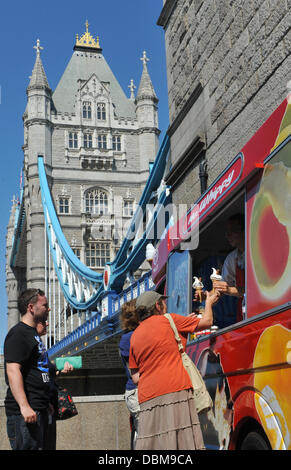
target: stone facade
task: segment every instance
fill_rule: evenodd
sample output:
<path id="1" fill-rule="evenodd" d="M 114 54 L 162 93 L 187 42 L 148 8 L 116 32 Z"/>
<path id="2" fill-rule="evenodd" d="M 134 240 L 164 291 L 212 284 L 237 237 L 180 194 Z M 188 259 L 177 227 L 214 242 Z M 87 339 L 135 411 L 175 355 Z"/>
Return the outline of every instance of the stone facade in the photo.
<path id="1" fill-rule="evenodd" d="M 208 185 L 212 182 L 287 95 L 287 84 L 290 79 L 291 50 L 290 33 L 291 17 L 289 0 L 166 0 L 158 22 L 165 30 L 169 103 L 172 170 L 167 179 L 173 186 L 173 202 L 192 205 L 200 195 L 199 163 L 206 161 L 208 174 Z M 176 168 L 180 168 L 178 182 Z"/>
<path id="2" fill-rule="evenodd" d="M 51 90 L 42 63 L 40 42 L 36 46 L 36 60 L 27 90 L 27 105 L 23 116 L 24 134 L 23 198 L 19 219 L 22 223 L 14 230 L 19 208 L 15 202 L 12 209 L 7 234 L 7 264 L 8 324 L 9 328 L 19 320 L 16 299 L 21 288 L 35 287 L 52 292 L 47 283 L 56 281 L 46 239 L 37 165 L 38 154 L 43 156 L 48 180 L 56 211 L 65 237 L 78 258 L 92 269 L 103 273 L 104 262 L 113 260 L 120 246 L 124 232 L 116 230 L 117 218 L 119 227 L 127 227 L 148 178 L 150 165 L 155 159 L 159 146 L 159 138 L 157 106 L 158 102 L 147 68 L 148 59 L 144 51 L 140 85 L 135 97 L 133 82 L 129 98 L 125 95 L 105 59 L 100 45 L 90 35 L 87 28 L 86 34 L 76 41 L 73 54 L 55 90 Z M 81 316 L 73 322 L 68 321 L 68 328 L 75 328 Z M 59 302 L 51 297 L 48 301 L 52 307 Z"/>

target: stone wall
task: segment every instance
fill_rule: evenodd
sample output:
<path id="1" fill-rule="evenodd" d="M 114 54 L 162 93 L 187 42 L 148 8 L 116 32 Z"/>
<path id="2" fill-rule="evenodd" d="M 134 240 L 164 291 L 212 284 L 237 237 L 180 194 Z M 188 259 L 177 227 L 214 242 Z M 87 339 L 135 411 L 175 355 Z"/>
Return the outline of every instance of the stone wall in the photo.
<path id="1" fill-rule="evenodd" d="M 233 158 L 287 95 L 287 84 L 290 79 L 291 23 L 290 0 L 166 0 L 158 23 L 165 28 L 170 122 L 171 150 L 172 165 L 176 164 L 187 153 L 194 139 L 199 137 L 205 146 L 208 171 L 208 184 L 210 184 Z M 200 194 L 198 162 L 197 155 L 192 154 L 193 165 L 185 173 L 184 178 L 174 190 L 173 198 L 176 203 L 193 203 Z"/>
<path id="2" fill-rule="evenodd" d="M 68 420 L 57 422 L 57 450 L 130 450 L 130 437 L 129 414 L 122 395 L 111 396 L 89 397 L 73 397 L 78 410 L 78 415 Z M 6 421 L 5 410 L 2 402 L 0 402 L 0 450 L 9 450 L 10 446 L 6 432 Z"/>

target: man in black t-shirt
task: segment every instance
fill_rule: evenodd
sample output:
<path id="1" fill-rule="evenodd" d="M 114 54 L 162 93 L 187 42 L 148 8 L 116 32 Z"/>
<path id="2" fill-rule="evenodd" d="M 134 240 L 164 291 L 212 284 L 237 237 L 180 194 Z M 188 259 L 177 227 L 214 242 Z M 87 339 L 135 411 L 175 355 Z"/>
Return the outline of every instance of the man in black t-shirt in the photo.
<path id="1" fill-rule="evenodd" d="M 7 419 L 7 431 L 11 446 L 13 450 L 29 450 L 43 449 L 47 431 L 49 399 L 49 375 L 47 354 L 36 330 L 37 322 L 46 320 L 49 310 L 46 295 L 39 289 L 28 289 L 19 295 L 18 306 L 21 316 L 21 321 L 8 332 L 4 343 L 5 377 L 8 388 L 5 400 L 5 407 Z"/>

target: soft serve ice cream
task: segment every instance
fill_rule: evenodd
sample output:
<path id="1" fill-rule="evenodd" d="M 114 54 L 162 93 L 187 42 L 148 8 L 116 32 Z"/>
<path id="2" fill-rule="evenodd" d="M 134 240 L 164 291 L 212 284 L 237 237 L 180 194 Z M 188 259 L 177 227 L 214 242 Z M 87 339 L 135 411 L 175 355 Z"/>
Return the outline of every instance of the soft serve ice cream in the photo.
<path id="1" fill-rule="evenodd" d="M 202 282 L 201 276 L 200 278 L 199 278 L 195 276 L 194 277 L 193 279 L 194 281 L 192 285 L 193 289 L 195 289 L 195 292 L 198 296 L 200 304 L 202 301 L 202 290 L 204 286 Z"/>

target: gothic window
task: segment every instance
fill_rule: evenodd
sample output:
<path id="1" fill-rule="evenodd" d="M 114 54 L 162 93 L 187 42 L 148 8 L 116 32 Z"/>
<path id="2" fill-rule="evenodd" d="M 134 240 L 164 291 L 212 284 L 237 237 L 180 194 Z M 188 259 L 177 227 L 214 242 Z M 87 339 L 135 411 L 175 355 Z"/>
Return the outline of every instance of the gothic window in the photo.
<path id="1" fill-rule="evenodd" d="M 88 101 L 84 102 L 83 103 L 83 118 L 90 119 L 91 119 L 91 102 L 86 102 Z"/>
<path id="2" fill-rule="evenodd" d="M 87 148 L 92 148 L 92 134 L 84 134 L 84 147 Z"/>
<path id="3" fill-rule="evenodd" d="M 97 148 L 100 149 L 107 149 L 107 136 L 103 134 L 102 135 L 98 135 L 97 138 Z"/>
<path id="4" fill-rule="evenodd" d="M 69 134 L 69 148 L 78 148 L 78 137 L 77 133 L 71 132 Z"/>
<path id="5" fill-rule="evenodd" d="M 112 144 L 113 150 L 117 151 L 121 151 L 121 136 L 113 136 L 112 139 Z"/>
<path id="6" fill-rule="evenodd" d="M 59 213 L 62 214 L 69 214 L 69 202 L 70 198 L 68 197 L 61 196 L 60 198 L 59 196 Z"/>
<path id="7" fill-rule="evenodd" d="M 86 246 L 85 252 L 86 258 L 86 264 L 88 267 L 95 268 L 104 267 L 106 263 L 110 261 L 110 243 L 106 242 L 89 242 Z"/>
<path id="8" fill-rule="evenodd" d="M 133 216 L 133 200 L 124 200 L 123 203 L 123 214 L 125 217 L 132 216 Z"/>
<path id="9" fill-rule="evenodd" d="M 85 212 L 88 213 L 98 215 L 106 215 L 109 213 L 108 208 L 108 198 L 107 194 L 103 191 L 99 189 L 93 189 L 95 190 L 88 191 L 85 196 Z"/>
<path id="10" fill-rule="evenodd" d="M 100 120 L 106 120 L 106 107 L 105 103 L 97 103 L 97 119 Z"/>

